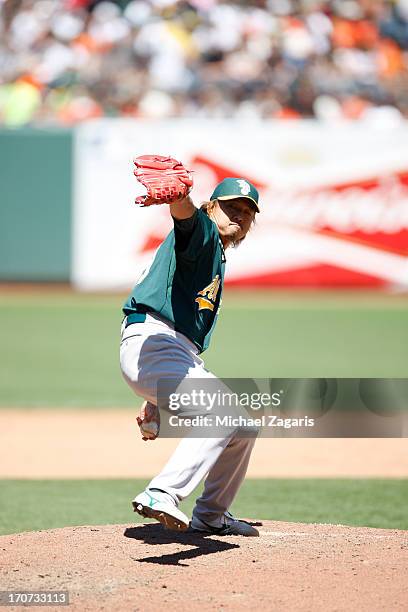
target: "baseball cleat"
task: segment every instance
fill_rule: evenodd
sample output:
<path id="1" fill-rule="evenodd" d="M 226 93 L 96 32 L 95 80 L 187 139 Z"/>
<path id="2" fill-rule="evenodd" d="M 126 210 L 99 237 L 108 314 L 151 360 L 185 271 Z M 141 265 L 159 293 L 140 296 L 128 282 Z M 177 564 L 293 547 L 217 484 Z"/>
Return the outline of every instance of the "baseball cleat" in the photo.
<path id="1" fill-rule="evenodd" d="M 177 508 L 170 495 L 160 491 L 152 491 L 146 490 L 137 496 L 132 502 L 133 510 L 144 517 L 155 519 L 168 529 L 179 531 L 186 531 L 189 525 L 189 520 L 187 516 Z"/>
<path id="2" fill-rule="evenodd" d="M 246 521 L 234 518 L 228 511 L 218 521 L 210 523 L 204 521 L 193 515 L 191 523 L 191 529 L 196 532 L 207 533 L 224 536 L 225 535 L 237 535 L 249 537 L 259 537 L 259 531 Z"/>

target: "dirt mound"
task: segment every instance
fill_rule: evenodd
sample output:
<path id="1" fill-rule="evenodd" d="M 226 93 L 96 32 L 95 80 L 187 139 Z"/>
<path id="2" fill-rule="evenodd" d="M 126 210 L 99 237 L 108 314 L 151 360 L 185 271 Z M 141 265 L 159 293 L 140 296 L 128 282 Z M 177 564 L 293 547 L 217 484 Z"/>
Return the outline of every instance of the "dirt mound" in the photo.
<path id="1" fill-rule="evenodd" d="M 156 611 L 166 605 L 179 610 L 279 610 L 283 609 L 310 610 L 406 610 L 408 606 L 408 531 L 360 528 L 326 525 L 311 525 L 264 521 L 258 538 L 202 536 L 188 532 L 181 534 L 167 531 L 155 523 L 136 525 L 86 526 L 0 536 L 1 590 L 69 590 L 71 605 L 68 610 L 127 610 Z"/>

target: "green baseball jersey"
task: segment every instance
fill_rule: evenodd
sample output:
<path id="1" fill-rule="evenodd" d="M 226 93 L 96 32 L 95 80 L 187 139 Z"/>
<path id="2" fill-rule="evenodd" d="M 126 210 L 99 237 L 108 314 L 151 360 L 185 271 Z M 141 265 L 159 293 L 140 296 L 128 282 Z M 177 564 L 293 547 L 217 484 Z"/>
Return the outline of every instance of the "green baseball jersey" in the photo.
<path id="1" fill-rule="evenodd" d="M 123 312 L 127 315 L 138 312 L 154 312 L 173 323 L 176 330 L 188 337 L 196 345 L 200 353 L 208 347 L 211 335 L 215 325 L 221 298 L 225 267 L 225 254 L 216 224 L 201 210 L 197 210 L 190 219 L 174 220 L 174 228 L 159 248 L 150 266 L 142 274 L 123 307 Z"/>

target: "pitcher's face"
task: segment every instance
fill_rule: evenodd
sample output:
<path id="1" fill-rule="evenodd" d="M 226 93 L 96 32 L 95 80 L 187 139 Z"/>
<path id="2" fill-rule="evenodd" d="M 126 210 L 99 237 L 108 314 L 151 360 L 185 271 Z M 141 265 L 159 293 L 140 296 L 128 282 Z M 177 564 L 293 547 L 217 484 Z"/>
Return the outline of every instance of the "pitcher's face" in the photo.
<path id="1" fill-rule="evenodd" d="M 211 212 L 210 216 L 216 223 L 222 240 L 225 247 L 232 243 L 236 243 L 244 238 L 249 230 L 255 218 L 256 213 L 255 208 L 247 198 L 235 198 L 228 200 L 217 200 L 215 205 Z"/>

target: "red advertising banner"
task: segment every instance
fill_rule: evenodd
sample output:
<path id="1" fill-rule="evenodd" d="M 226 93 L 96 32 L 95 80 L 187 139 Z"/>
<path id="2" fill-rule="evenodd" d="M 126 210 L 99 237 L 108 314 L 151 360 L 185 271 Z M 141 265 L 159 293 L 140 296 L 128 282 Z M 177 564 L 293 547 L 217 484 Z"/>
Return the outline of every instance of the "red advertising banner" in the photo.
<path id="1" fill-rule="evenodd" d="M 80 289 L 122 289 L 130 287 L 149 264 L 156 250 L 173 226 L 167 205 L 138 209 L 133 204 L 138 185 L 132 173 L 132 160 L 136 155 L 153 153 L 171 155 L 182 160 L 194 173 L 193 200 L 197 206 L 209 197 L 217 183 L 227 176 L 246 178 L 256 185 L 260 193 L 261 212 L 242 246 L 227 251 L 226 285 L 235 286 L 290 287 L 384 287 L 402 291 L 408 287 L 408 124 L 399 128 L 374 130 L 363 125 L 348 123 L 334 127 L 307 121 L 293 123 L 269 121 L 242 124 L 232 121 L 202 121 L 188 120 L 152 123 L 104 120 L 82 125 L 77 134 L 76 149 L 73 282 Z"/>
<path id="2" fill-rule="evenodd" d="M 276 233 L 287 232 L 288 241 L 297 233 L 307 235 L 311 242 L 315 238 L 317 247 L 322 236 L 326 239 L 327 255 L 321 254 L 318 261 L 310 263 L 308 249 L 304 251 L 304 262 L 299 261 L 283 270 L 271 268 L 267 271 L 229 279 L 229 285 L 322 286 L 383 286 L 392 282 L 403 285 L 408 279 L 408 168 L 406 172 L 385 173 L 371 178 L 295 190 L 275 188 L 273 184 L 263 184 L 251 176 L 245 176 L 258 188 L 263 206 L 261 223 L 269 229 L 271 240 Z M 233 167 L 223 167 L 197 155 L 192 161 L 191 166 L 202 172 L 205 167 L 215 175 L 217 182 L 228 176 L 237 176 Z M 391 256 L 383 259 L 383 265 L 378 269 L 378 258 L 381 254 Z M 389 268 L 390 275 L 381 274 L 383 267 Z M 338 250 L 338 257 L 333 261 L 333 250 Z M 343 266 L 340 251 L 344 252 Z M 356 259 L 353 266 L 353 255 Z"/>

